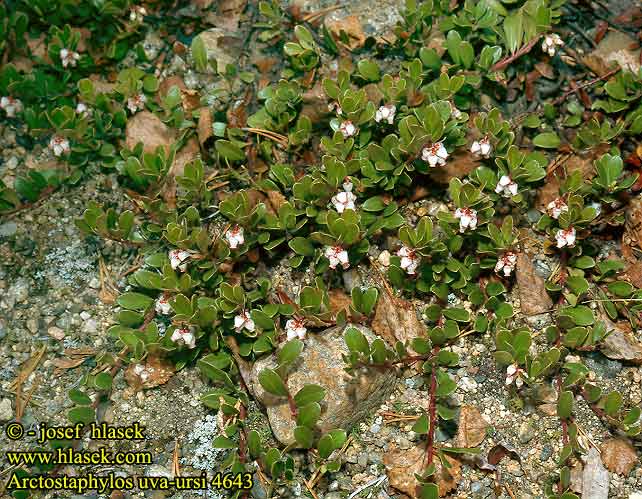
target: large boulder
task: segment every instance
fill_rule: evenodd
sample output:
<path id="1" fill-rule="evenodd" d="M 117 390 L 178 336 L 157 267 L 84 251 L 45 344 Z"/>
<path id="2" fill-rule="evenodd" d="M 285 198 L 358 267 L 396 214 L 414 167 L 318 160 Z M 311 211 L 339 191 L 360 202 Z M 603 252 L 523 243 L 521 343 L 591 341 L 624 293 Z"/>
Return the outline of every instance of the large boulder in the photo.
<path id="1" fill-rule="evenodd" d="M 349 353 L 343 337 L 344 327 L 334 327 L 317 334 L 309 334 L 305 341 L 305 346 L 295 366 L 291 368 L 288 380 L 289 391 L 294 394 L 306 384 L 316 384 L 325 388 L 327 394 L 321 404 L 322 413 L 318 423 L 319 430 L 323 432 L 336 428 L 350 429 L 353 425 L 369 415 L 380 406 L 389 394 L 394 385 L 395 371 L 363 368 L 353 376 L 344 371 L 345 365 L 341 355 Z M 284 445 L 291 445 L 294 441 L 293 430 L 296 425 L 291 416 L 287 400 L 272 396 L 263 389 L 258 380 L 259 373 L 264 369 L 276 367 L 276 356 L 271 355 L 256 362 L 252 367 L 249 378 L 249 388 L 255 396 L 266 408 L 269 421 L 275 437 Z M 368 329 L 361 326 L 355 326 L 371 341 L 377 337 Z"/>

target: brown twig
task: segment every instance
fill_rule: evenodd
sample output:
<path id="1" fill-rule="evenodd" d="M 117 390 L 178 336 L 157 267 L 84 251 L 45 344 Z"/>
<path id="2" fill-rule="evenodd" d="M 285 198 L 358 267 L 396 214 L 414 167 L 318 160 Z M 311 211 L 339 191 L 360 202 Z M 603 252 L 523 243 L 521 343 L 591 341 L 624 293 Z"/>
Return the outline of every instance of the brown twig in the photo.
<path id="1" fill-rule="evenodd" d="M 617 67 L 601 76 L 577 86 L 566 92 L 553 101 L 553 105 L 558 105 L 565 101 L 569 96 L 577 92 L 593 85 L 599 82 L 607 79 L 619 72 L 621 68 Z"/>
<path id="2" fill-rule="evenodd" d="M 523 46 L 513 54 L 499 61 L 489 69 L 492 72 L 501 70 L 520 57 L 524 55 L 530 51 L 539 40 L 542 35 L 540 34 L 531 39 L 527 44 Z"/>

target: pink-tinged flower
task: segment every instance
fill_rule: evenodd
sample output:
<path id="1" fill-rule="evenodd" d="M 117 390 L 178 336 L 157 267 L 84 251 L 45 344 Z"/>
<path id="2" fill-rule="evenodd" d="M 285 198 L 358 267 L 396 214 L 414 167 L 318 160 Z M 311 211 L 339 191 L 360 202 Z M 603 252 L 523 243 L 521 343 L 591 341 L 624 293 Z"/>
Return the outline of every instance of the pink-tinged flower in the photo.
<path id="1" fill-rule="evenodd" d="M 147 98 L 145 94 L 141 93 L 128 98 L 127 106 L 131 113 L 134 114 L 138 111 L 144 109 Z"/>
<path id="2" fill-rule="evenodd" d="M 130 12 L 130 21 L 134 22 L 141 23 L 143 22 L 144 18 L 147 14 L 147 12 L 145 8 L 140 6 L 135 6 Z"/>
<path id="3" fill-rule="evenodd" d="M 508 366 L 506 372 L 507 376 L 506 377 L 505 383 L 507 386 L 512 384 L 514 382 L 518 390 L 523 384 L 523 380 L 521 376 L 523 371 L 518 364 L 513 364 Z"/>
<path id="4" fill-rule="evenodd" d="M 75 67 L 77 64 L 78 59 L 79 61 L 80 56 L 77 52 L 64 48 L 60 50 L 59 54 L 63 68 L 67 68 L 68 66 Z"/>
<path id="5" fill-rule="evenodd" d="M 455 212 L 454 216 L 459 220 L 460 225 L 459 229 L 462 234 L 466 229 L 475 230 L 478 222 L 477 218 L 477 214 L 476 210 L 469 208 L 458 208 Z"/>
<path id="6" fill-rule="evenodd" d="M 510 176 L 504 174 L 499 180 L 495 189 L 495 193 L 501 193 L 505 197 L 511 197 L 516 195 L 519 187 L 517 183 L 512 180 Z"/>
<path id="7" fill-rule="evenodd" d="M 406 246 L 402 246 L 397 252 L 397 256 L 401 258 L 400 266 L 402 270 L 405 270 L 407 274 L 411 275 L 415 275 L 418 267 L 422 259 L 416 254 L 415 250 L 410 248 Z"/>
<path id="8" fill-rule="evenodd" d="M 499 258 L 496 264 L 495 268 L 495 272 L 498 273 L 502 271 L 506 277 L 510 276 L 515 267 L 517 259 L 517 255 L 511 251 L 507 251 Z"/>
<path id="9" fill-rule="evenodd" d="M 49 144 L 49 148 L 53 151 L 53 154 L 57 157 L 70 152 L 70 145 L 68 140 L 66 137 L 59 135 L 54 135 L 50 140 Z"/>
<path id="10" fill-rule="evenodd" d="M 169 300 L 167 296 L 163 294 L 156 300 L 155 305 L 155 310 L 157 314 L 164 315 L 169 315 L 172 309 L 169 303 Z"/>
<path id="11" fill-rule="evenodd" d="M 429 146 L 423 148 L 421 157 L 423 161 L 429 163 L 430 167 L 441 166 L 445 165 L 447 159 L 449 155 L 447 151 L 442 142 L 437 142 Z"/>
<path id="12" fill-rule="evenodd" d="M 396 106 L 392 104 L 388 105 L 379 106 L 381 107 L 376 111 L 375 116 L 375 121 L 378 123 L 382 121 L 386 121 L 389 124 L 393 125 L 396 112 Z"/>
<path id="13" fill-rule="evenodd" d="M 563 212 L 568 212 L 569 208 L 565 201 L 560 197 L 559 197 L 547 204 L 547 209 L 553 219 L 558 219 Z"/>
<path id="14" fill-rule="evenodd" d="M 307 332 L 307 328 L 305 327 L 305 323 L 304 319 L 299 319 L 295 318 L 293 319 L 289 319 L 286 323 L 285 328 L 287 335 L 287 340 L 289 341 L 295 338 L 302 340 L 305 338 Z"/>
<path id="15" fill-rule="evenodd" d="M 353 186 L 352 182 L 350 180 L 347 176 L 342 185 L 344 191 L 348 192 L 352 192 Z"/>
<path id="16" fill-rule="evenodd" d="M 542 50 L 552 57 L 555 55 L 557 48 L 562 46 L 565 44 L 560 37 L 556 34 L 549 34 L 551 35 L 546 35 L 543 41 L 542 46 Z"/>
<path id="17" fill-rule="evenodd" d="M 487 136 L 477 141 L 475 141 L 472 143 L 470 151 L 474 154 L 485 158 L 489 158 L 492 152 L 492 146 Z"/>
<path id="18" fill-rule="evenodd" d="M 345 269 L 350 268 L 349 259 L 347 251 L 339 245 L 333 246 L 327 246 L 325 250 L 325 255 L 328 259 L 330 263 L 329 265 L 331 269 L 335 269 L 339 264 Z"/>
<path id="19" fill-rule="evenodd" d="M 342 109 L 339 104 L 335 101 L 328 104 L 328 110 L 329 112 L 333 112 L 340 116 L 343 114 Z"/>
<path id="20" fill-rule="evenodd" d="M 182 272 L 186 271 L 187 265 L 187 261 L 192 255 L 192 253 L 188 251 L 179 249 L 169 251 L 169 257 L 170 263 L 173 270 L 177 269 Z"/>
<path id="21" fill-rule="evenodd" d="M 195 348 L 196 344 L 196 339 L 193 327 L 184 327 L 175 329 L 170 339 L 175 343 L 179 345 L 184 345 L 190 349 Z"/>
<path id="22" fill-rule="evenodd" d="M 240 332 L 243 328 L 250 332 L 255 332 L 255 323 L 251 318 L 249 313 L 245 309 L 239 314 L 234 317 L 234 326 L 237 332 Z"/>
<path id="23" fill-rule="evenodd" d="M 339 128 L 340 131 L 344 137 L 344 138 L 348 138 L 354 136 L 358 133 L 358 130 L 356 126 L 349 120 L 345 120 L 347 121 L 342 122 Z"/>
<path id="24" fill-rule="evenodd" d="M 225 232 L 225 236 L 231 249 L 235 249 L 239 246 L 244 244 L 244 230 L 240 225 L 236 225 Z"/>
<path id="25" fill-rule="evenodd" d="M 15 99 L 9 96 L 4 96 L 0 98 L 0 108 L 4 110 L 7 116 L 7 117 L 11 118 L 15 117 L 17 113 L 21 112 L 23 108 L 21 101 L 19 99 Z"/>
<path id="26" fill-rule="evenodd" d="M 338 213 L 342 213 L 346 210 L 355 210 L 355 202 L 357 198 L 352 192 L 344 191 L 340 192 L 331 199 L 332 204 Z"/>
<path id="27" fill-rule="evenodd" d="M 556 234 L 557 247 L 561 248 L 565 246 L 570 248 L 574 246 L 576 241 L 576 231 L 573 226 L 566 229 L 560 229 Z"/>

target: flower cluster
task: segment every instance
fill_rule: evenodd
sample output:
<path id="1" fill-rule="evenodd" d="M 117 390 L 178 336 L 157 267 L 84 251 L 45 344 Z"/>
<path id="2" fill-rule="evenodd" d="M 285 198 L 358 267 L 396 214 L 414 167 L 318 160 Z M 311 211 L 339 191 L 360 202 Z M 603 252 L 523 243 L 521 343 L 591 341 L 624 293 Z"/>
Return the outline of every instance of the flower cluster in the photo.
<path id="1" fill-rule="evenodd" d="M 70 152 L 70 145 L 69 141 L 66 137 L 59 135 L 54 135 L 50 140 L 49 147 L 53 152 L 56 157 L 59 157 Z"/>
<path id="2" fill-rule="evenodd" d="M 519 366 L 518 364 L 512 364 L 507 367 L 506 374 L 507 374 L 505 382 L 506 385 L 510 385 L 514 383 L 518 389 L 522 387 L 524 383 L 522 377 L 523 370 Z"/>
<path id="3" fill-rule="evenodd" d="M 344 138 L 348 138 L 354 136 L 358 133 L 358 128 L 349 120 L 345 120 L 347 121 L 342 122 L 339 128 L 339 129 L 342 134 Z"/>
<path id="4" fill-rule="evenodd" d="M 492 152 L 492 146 L 487 136 L 478 141 L 474 141 L 472 145 L 470 150 L 472 154 L 478 155 L 484 158 L 489 158 Z"/>
<path id="5" fill-rule="evenodd" d="M 307 329 L 305 326 L 305 320 L 302 318 L 294 318 L 290 319 L 286 322 L 285 328 L 287 336 L 287 340 L 289 341 L 296 338 L 302 340 L 306 337 Z"/>
<path id="6" fill-rule="evenodd" d="M 239 332 L 244 329 L 250 332 L 255 332 L 255 323 L 251 318 L 249 313 L 244 309 L 241 313 L 234 317 L 234 327 L 237 332 Z"/>
<path id="7" fill-rule="evenodd" d="M 466 208 L 458 208 L 455 212 L 454 216 L 459 220 L 460 225 L 459 229 L 460 233 L 464 233 L 466 229 L 475 230 L 478 222 L 476 210 L 470 208 L 464 207 Z"/>
<path id="8" fill-rule="evenodd" d="M 147 99 L 146 95 L 142 93 L 139 93 L 127 99 L 127 106 L 131 113 L 134 114 L 139 111 L 144 109 Z"/>
<path id="9" fill-rule="evenodd" d="M 415 250 L 404 245 L 398 250 L 397 254 L 401 259 L 400 265 L 401 269 L 406 271 L 407 274 L 411 275 L 415 275 L 418 267 L 421 261 L 420 256 L 416 254 Z"/>
<path id="10" fill-rule="evenodd" d="M 155 303 L 155 310 L 157 314 L 164 315 L 169 315 L 171 311 L 171 306 L 169 303 L 168 297 L 164 294 L 159 297 Z"/>
<path id="11" fill-rule="evenodd" d="M 553 219 L 558 219 L 563 212 L 568 212 L 568 206 L 562 198 L 558 197 L 547 205 L 547 209 Z"/>
<path id="12" fill-rule="evenodd" d="M 565 44 L 559 36 L 559 35 L 552 33 L 554 34 L 546 35 L 542 43 L 542 50 L 552 57 L 555 55 L 557 48 L 562 46 Z"/>
<path id="13" fill-rule="evenodd" d="M 516 195 L 519 187 L 517 183 L 512 180 L 510 176 L 504 174 L 499 180 L 495 189 L 495 192 L 499 194 L 500 193 L 505 197 L 509 198 Z"/>
<path id="14" fill-rule="evenodd" d="M 65 68 L 69 66 L 74 67 L 76 66 L 79 59 L 80 59 L 80 55 L 77 52 L 64 48 L 60 50 L 59 54 L 61 61 L 62 66 Z"/>
<path id="15" fill-rule="evenodd" d="M 338 213 L 342 213 L 346 210 L 355 210 L 355 206 L 356 196 L 352 193 L 353 185 L 350 181 L 347 181 L 342 184 L 344 190 L 332 197 L 331 202 Z"/>
<path id="16" fill-rule="evenodd" d="M 237 225 L 225 232 L 225 237 L 231 249 L 235 249 L 241 245 L 243 245 L 245 241 L 244 238 L 244 230 L 241 226 Z"/>
<path id="17" fill-rule="evenodd" d="M 392 104 L 388 105 L 384 105 L 379 107 L 375 114 L 375 121 L 378 123 L 384 121 L 391 125 L 395 122 L 394 121 L 396 110 L 396 106 Z"/>
<path id="18" fill-rule="evenodd" d="M 510 276 L 515 267 L 517 260 L 517 255 L 511 251 L 507 251 L 499 258 L 496 264 L 495 269 L 496 274 L 502 271 L 505 277 Z"/>
<path id="19" fill-rule="evenodd" d="M 13 98 L 9 96 L 3 96 L 0 100 L 0 109 L 3 109 L 8 117 L 11 118 L 15 117 L 17 113 L 21 112 L 23 108 L 21 101 Z"/>
<path id="20" fill-rule="evenodd" d="M 193 327 L 184 327 L 175 329 L 171 336 L 171 340 L 175 343 L 181 345 L 185 345 L 187 348 L 192 349 L 196 347 L 196 341 L 195 332 Z"/>
<path id="21" fill-rule="evenodd" d="M 186 271 L 187 265 L 187 260 L 192 256 L 191 252 L 184 250 L 176 249 L 169 252 L 169 256 L 170 264 L 173 270 L 177 269 L 182 272 Z"/>
<path id="22" fill-rule="evenodd" d="M 144 16 L 146 16 L 147 12 L 145 8 L 141 6 L 136 6 L 130 11 L 130 15 L 129 18 L 131 22 L 142 23 L 144 20 Z"/>
<path id="23" fill-rule="evenodd" d="M 344 269 L 348 269 L 350 265 L 347 251 L 343 247 L 339 245 L 333 246 L 327 246 L 324 253 L 325 257 L 329 260 L 329 264 L 330 268 L 334 270 L 340 264 Z"/>
<path id="24" fill-rule="evenodd" d="M 431 167 L 442 166 L 446 164 L 446 160 L 449 155 L 445 147 L 442 142 L 437 142 L 429 146 L 425 146 L 422 150 L 421 156 L 422 160 L 428 163 Z"/>
<path id="25" fill-rule="evenodd" d="M 576 231 L 574 227 L 570 227 L 566 229 L 560 229 L 556 234 L 556 240 L 558 248 L 567 247 L 574 247 L 576 240 Z"/>

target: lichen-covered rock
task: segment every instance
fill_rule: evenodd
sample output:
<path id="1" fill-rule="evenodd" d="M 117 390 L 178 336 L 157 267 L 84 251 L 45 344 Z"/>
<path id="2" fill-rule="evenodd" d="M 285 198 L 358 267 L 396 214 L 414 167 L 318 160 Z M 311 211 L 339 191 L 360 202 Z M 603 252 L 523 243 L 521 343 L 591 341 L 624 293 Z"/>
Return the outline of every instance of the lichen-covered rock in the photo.
<path id="1" fill-rule="evenodd" d="M 348 429 L 360 420 L 372 413 L 385 399 L 393 385 L 395 376 L 394 372 L 363 368 L 353 376 L 344 371 L 345 365 L 341 355 L 349 353 L 343 338 L 344 327 L 334 327 L 317 334 L 309 334 L 305 341 L 305 346 L 296 365 L 290 371 L 288 382 L 289 391 L 294 394 L 306 384 L 317 384 L 326 389 L 325 399 L 321 402 L 322 412 L 318 425 L 322 432 L 337 428 Z M 249 383 L 249 387 L 256 397 L 266 408 L 271 427 L 276 438 L 286 446 L 294 442 L 293 430 L 296 425 L 291 417 L 287 400 L 269 395 L 261 386 L 258 380 L 259 373 L 264 369 L 276 367 L 276 357 L 272 355 L 258 361 L 252 366 Z M 356 326 L 371 341 L 377 338 L 368 328 Z"/>

